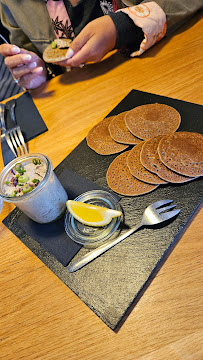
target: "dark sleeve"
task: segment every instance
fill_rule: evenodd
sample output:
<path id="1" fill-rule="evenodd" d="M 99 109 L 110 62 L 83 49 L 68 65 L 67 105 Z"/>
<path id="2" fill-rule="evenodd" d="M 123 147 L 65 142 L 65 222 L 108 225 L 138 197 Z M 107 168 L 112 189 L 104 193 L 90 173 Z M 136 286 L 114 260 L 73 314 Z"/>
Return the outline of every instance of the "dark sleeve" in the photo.
<path id="1" fill-rule="evenodd" d="M 127 49 L 130 51 L 134 51 L 139 49 L 141 43 L 144 38 L 144 35 L 142 29 L 134 24 L 133 20 L 126 14 L 123 12 L 119 11 L 119 12 L 109 14 L 114 23 L 116 28 L 117 34 L 116 48 L 119 49 Z"/>

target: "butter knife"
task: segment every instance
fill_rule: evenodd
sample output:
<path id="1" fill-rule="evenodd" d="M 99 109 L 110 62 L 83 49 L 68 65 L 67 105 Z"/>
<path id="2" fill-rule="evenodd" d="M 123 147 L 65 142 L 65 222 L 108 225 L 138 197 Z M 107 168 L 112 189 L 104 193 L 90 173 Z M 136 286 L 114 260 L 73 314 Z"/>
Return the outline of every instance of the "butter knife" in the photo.
<path id="1" fill-rule="evenodd" d="M 16 157 L 10 148 L 8 144 L 5 136 L 6 132 L 5 119 L 4 121 L 5 111 L 5 106 L 4 104 L 0 104 L 0 115 L 1 133 L 1 148 L 3 159 L 4 165 L 6 165 Z"/>
<path id="2" fill-rule="evenodd" d="M 14 99 L 12 99 L 8 101 L 5 105 L 6 109 L 9 111 L 11 120 L 13 124 L 13 126 L 16 126 L 17 124 L 15 116 L 15 112 L 16 100 Z"/>
<path id="3" fill-rule="evenodd" d="M 85 255 L 81 257 L 75 261 L 71 264 L 70 264 L 68 268 L 68 272 L 72 273 L 78 270 L 105 252 L 110 249 L 117 244 L 133 233 L 138 227 L 133 227 L 123 234 L 119 236 L 113 240 L 110 240 L 107 242 L 90 251 Z"/>

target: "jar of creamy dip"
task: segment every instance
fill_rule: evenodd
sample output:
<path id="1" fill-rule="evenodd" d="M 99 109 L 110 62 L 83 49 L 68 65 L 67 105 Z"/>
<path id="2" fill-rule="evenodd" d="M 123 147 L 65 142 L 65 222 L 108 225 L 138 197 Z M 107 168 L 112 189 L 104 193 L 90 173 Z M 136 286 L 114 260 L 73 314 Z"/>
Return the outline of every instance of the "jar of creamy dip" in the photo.
<path id="1" fill-rule="evenodd" d="M 41 154 L 35 153 L 16 158 L 8 164 L 6 166 L 0 174 L 0 195 L 3 200 L 14 204 L 33 220 L 39 223 L 48 223 L 56 220 L 65 212 L 68 195 L 53 171 L 53 167 L 49 158 Z"/>

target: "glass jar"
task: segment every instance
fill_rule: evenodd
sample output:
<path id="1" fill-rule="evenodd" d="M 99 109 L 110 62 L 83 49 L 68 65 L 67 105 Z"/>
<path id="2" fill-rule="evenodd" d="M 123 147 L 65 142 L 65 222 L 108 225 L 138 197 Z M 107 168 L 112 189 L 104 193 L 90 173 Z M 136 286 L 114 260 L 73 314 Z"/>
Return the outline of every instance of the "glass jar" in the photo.
<path id="1" fill-rule="evenodd" d="M 33 220 L 39 223 L 48 223 L 56 220 L 65 212 L 68 195 L 53 171 L 53 167 L 51 161 L 47 156 L 36 153 L 18 157 L 5 166 L 0 175 L 0 195 L 4 201 L 12 203 L 25 213 L 29 217 Z M 17 164 L 22 164 L 23 168 L 27 165 L 27 173 L 29 173 L 28 168 L 31 170 L 31 165 L 37 161 L 43 165 L 43 174 L 42 179 L 36 186 L 37 178 L 32 182 L 36 185 L 32 184 L 33 188 L 31 191 L 18 196 L 6 192 L 6 184 L 13 174 L 14 184 L 14 194 L 15 192 L 15 181 L 17 172 L 15 166 Z M 38 173 L 40 173 L 40 164 L 38 167 Z M 36 172 L 36 176 L 41 175 Z M 19 174 L 17 174 L 18 178 Z"/>

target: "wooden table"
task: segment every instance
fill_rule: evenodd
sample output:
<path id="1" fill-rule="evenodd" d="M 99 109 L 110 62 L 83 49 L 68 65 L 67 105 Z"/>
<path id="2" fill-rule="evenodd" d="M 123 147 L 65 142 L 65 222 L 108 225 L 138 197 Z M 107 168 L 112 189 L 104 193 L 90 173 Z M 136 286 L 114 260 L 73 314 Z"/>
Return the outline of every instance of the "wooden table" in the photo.
<path id="1" fill-rule="evenodd" d="M 119 331 L 113 332 L 70 290 L 17 238 L 1 223 L 0 228 L 0 280 L 1 284 L 0 295 L 1 303 L 0 330 L 1 334 L 0 359 L 7 360 L 49 359 L 84 360 L 198 360 L 203 359 L 203 304 L 202 300 L 203 284 L 202 262 L 203 252 L 201 240 L 203 239 L 202 210 L 197 210 L 173 251 L 139 301 L 132 309 Z M 165 38 L 139 59 L 127 59 L 114 52 L 99 64 L 88 65 L 81 69 L 76 69 L 52 80 L 40 89 L 31 93 L 49 131 L 29 142 L 30 152 L 39 152 L 47 154 L 52 160 L 54 167 L 62 161 L 86 135 L 90 128 L 107 115 L 127 94 L 131 89 L 135 89 L 167 96 L 203 105 L 203 40 L 202 36 L 203 28 L 201 12 L 171 37 Z M 13 207 L 5 203 L 0 217 L 1 221 L 6 217 Z M 3 165 L 1 157 L 0 162 L 1 169 Z"/>

